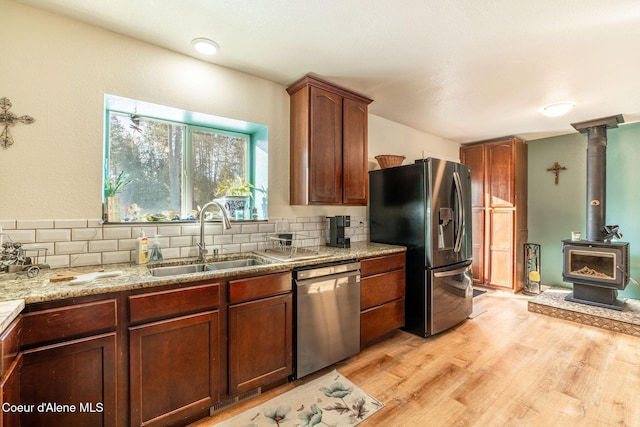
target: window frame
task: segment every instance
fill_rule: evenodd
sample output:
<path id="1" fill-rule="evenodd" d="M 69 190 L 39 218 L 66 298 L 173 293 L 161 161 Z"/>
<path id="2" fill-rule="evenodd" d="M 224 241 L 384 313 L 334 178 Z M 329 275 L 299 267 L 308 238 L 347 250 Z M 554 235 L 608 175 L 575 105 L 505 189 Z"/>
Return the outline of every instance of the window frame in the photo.
<path id="1" fill-rule="evenodd" d="M 249 183 L 254 184 L 254 173 L 253 169 L 254 163 L 253 159 L 254 155 L 254 141 L 250 134 L 218 129 L 212 127 L 199 125 L 186 125 L 185 140 L 183 148 L 188 151 L 188 155 L 183 155 L 183 170 L 182 191 L 183 197 L 181 201 L 181 207 L 182 215 L 190 211 L 194 201 L 192 192 L 193 186 L 193 168 L 192 133 L 199 130 L 219 134 L 226 135 L 238 138 L 242 138 L 246 140 L 246 155 L 245 164 L 246 176 L 242 177 Z M 254 197 L 250 198 L 250 207 L 254 208 L 255 191 L 251 190 Z M 203 205 L 211 200 L 205 201 L 195 201 Z M 188 173 L 186 166 L 188 166 Z"/>
<path id="2" fill-rule="evenodd" d="M 110 168 L 110 121 L 112 113 L 124 115 L 135 114 L 146 119 L 184 126 L 183 141 L 183 149 L 181 179 L 181 200 L 180 205 L 181 219 L 190 213 L 193 205 L 193 193 L 192 189 L 193 177 L 193 166 L 192 133 L 197 130 L 242 138 L 246 140 L 245 179 L 255 186 L 256 174 L 255 168 L 256 164 L 257 136 L 264 140 L 268 133 L 267 126 L 211 116 L 207 116 L 215 119 L 237 123 L 239 127 L 246 128 L 246 131 L 232 129 L 228 126 L 215 126 L 208 123 L 196 122 L 189 120 L 177 120 L 155 115 L 138 112 L 136 108 L 132 109 L 114 108 L 109 105 L 109 97 L 119 100 L 121 98 L 105 95 L 105 115 L 104 138 L 102 199 L 104 204 L 106 197 L 104 190 L 104 185 L 109 176 Z M 255 208 L 256 189 L 252 189 L 253 196 L 250 200 L 250 207 Z M 184 118 L 195 115 L 194 113 L 181 110 Z M 264 211 L 262 220 L 268 220 L 268 214 Z M 191 222 L 188 220 L 182 219 L 174 222 Z M 203 204 L 209 201 L 198 201 L 197 204 Z M 163 107 L 172 110 L 177 110 L 169 107 Z M 127 101 L 139 102 L 122 98 Z M 249 217 L 245 221 L 253 220 Z"/>

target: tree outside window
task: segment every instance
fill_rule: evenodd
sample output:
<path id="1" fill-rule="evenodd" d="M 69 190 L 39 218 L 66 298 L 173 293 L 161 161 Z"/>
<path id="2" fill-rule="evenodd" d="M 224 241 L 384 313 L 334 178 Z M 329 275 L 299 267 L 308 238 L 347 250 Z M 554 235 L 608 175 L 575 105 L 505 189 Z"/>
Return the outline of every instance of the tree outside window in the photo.
<path id="1" fill-rule="evenodd" d="M 108 115 L 108 140 L 106 145 L 105 180 L 113 179 L 123 172 L 131 182 L 121 189 L 122 216 L 126 221 L 149 220 L 194 220 L 194 211 L 218 196 L 218 189 L 223 182 L 240 177 L 249 181 L 252 177 L 250 171 L 251 139 L 249 135 L 151 118 L 139 115 L 110 111 Z"/>

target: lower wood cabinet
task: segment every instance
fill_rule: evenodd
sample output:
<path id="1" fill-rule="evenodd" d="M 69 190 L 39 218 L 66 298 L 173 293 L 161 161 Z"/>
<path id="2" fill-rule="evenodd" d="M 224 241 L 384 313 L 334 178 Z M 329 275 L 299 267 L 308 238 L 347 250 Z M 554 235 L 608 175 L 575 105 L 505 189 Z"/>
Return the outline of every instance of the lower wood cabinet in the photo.
<path id="1" fill-rule="evenodd" d="M 220 315 L 219 308 L 223 286 L 219 283 L 201 283 L 180 288 L 137 294 L 128 297 L 129 315 L 129 364 L 130 422 L 132 426 L 166 426 L 185 420 L 192 415 L 212 407 L 219 399 L 221 342 Z"/>
<path id="2" fill-rule="evenodd" d="M 291 293 L 236 305 L 229 307 L 229 394 L 234 395 L 281 380 L 292 374 L 292 314 L 293 306 Z"/>
<path id="3" fill-rule="evenodd" d="M 20 413 L 20 426 L 117 426 L 117 333 L 116 299 L 106 298 L 99 301 L 92 301 L 37 305 L 28 307 L 19 319 L 22 323 L 19 358 L 19 365 L 14 365 L 19 379 L 18 387 L 20 399 L 11 402 L 26 405 Z"/>
<path id="4" fill-rule="evenodd" d="M 228 311 L 229 335 L 229 356 L 228 360 L 229 394 L 233 396 L 286 378 L 293 373 L 293 343 L 292 339 L 293 319 L 293 303 L 291 273 L 258 276 L 257 277 L 229 282 L 230 304 Z"/>
<path id="5" fill-rule="evenodd" d="M 17 317 L 7 328 L 0 337 L 0 408 L 4 408 L 4 404 L 15 405 L 20 403 L 20 372 L 22 364 L 22 355 L 20 349 L 22 338 L 21 334 L 22 322 L 21 317 Z M 20 420 L 20 412 L 10 410 L 2 410 L 0 418 L 0 426 L 5 427 L 17 427 L 21 425 Z"/>
<path id="6" fill-rule="evenodd" d="M 169 425 L 199 411 L 208 409 L 218 400 L 219 358 L 219 311 L 211 311 L 202 313 L 161 321 L 130 328 L 130 389 L 131 425 L 159 426 Z"/>
<path id="7" fill-rule="evenodd" d="M 21 426 L 116 426 L 116 333 L 109 333 L 26 350 L 22 354 L 22 365 L 20 369 L 20 403 L 24 405 L 33 405 L 32 410 L 21 413 Z"/>
<path id="8" fill-rule="evenodd" d="M 361 260 L 361 330 L 360 343 L 361 349 L 375 342 L 394 331 L 404 326 L 405 316 L 404 300 L 405 296 L 405 252 L 396 254 Z"/>
<path id="9" fill-rule="evenodd" d="M 4 408 L 4 404 L 14 405 L 20 402 L 20 372 L 22 364 L 22 354 L 19 354 L 17 358 L 8 366 L 0 382 L 0 407 Z M 21 425 L 20 418 L 20 412 L 9 410 L 3 410 L 0 420 L 0 426 L 5 427 L 18 427 Z"/>

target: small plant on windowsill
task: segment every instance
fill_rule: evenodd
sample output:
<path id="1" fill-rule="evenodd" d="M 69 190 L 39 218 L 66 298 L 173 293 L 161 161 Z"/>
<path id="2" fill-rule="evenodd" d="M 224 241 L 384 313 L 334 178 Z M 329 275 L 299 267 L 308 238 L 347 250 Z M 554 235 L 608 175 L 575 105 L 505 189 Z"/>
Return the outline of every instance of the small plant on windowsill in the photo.
<path id="1" fill-rule="evenodd" d="M 225 207 L 227 210 L 230 217 L 237 219 L 244 219 L 250 204 L 250 199 L 253 199 L 253 193 L 254 185 L 248 182 L 238 175 L 235 179 L 229 179 L 223 182 L 219 187 L 216 195 L 223 198 Z"/>
<path id="2" fill-rule="evenodd" d="M 248 196 L 253 199 L 252 189 L 255 188 L 254 185 L 248 182 L 238 175 L 235 179 L 227 179 L 219 186 L 217 194 L 219 196 Z"/>
<path id="3" fill-rule="evenodd" d="M 130 184 L 133 181 L 122 170 L 116 177 L 108 180 L 105 183 L 104 189 L 105 201 L 104 213 L 105 221 L 110 222 L 121 222 L 121 214 L 120 199 L 118 195 L 126 185 Z"/>
<path id="4" fill-rule="evenodd" d="M 122 170 L 116 177 L 115 179 L 110 179 L 105 182 L 105 197 L 114 197 L 121 192 L 123 187 L 131 183 L 133 181 Z"/>

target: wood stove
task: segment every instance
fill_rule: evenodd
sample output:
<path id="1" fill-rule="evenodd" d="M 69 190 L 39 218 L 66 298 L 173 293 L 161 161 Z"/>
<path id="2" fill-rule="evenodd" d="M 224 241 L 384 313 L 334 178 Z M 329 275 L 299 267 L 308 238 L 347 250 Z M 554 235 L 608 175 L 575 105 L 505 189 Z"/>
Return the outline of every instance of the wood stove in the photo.
<path id="1" fill-rule="evenodd" d="M 605 221 L 606 205 L 606 164 L 607 128 L 614 128 L 624 121 L 621 115 L 619 115 L 571 125 L 577 130 L 588 135 L 587 152 L 587 194 L 586 241 L 563 240 L 563 281 L 573 283 L 573 292 L 567 296 L 566 300 L 618 310 L 622 310 L 623 302 L 617 298 L 617 291 L 624 289 L 629 281 L 629 244 L 624 242 L 611 242 L 612 236 L 621 237 L 617 226 L 607 226 Z"/>
<path id="2" fill-rule="evenodd" d="M 573 283 L 573 293 L 566 297 L 566 300 L 621 310 L 623 302 L 617 299 L 617 291 L 625 289 L 629 276 L 629 244 L 625 242 L 597 242 L 564 240 L 563 245 L 563 281 Z"/>

